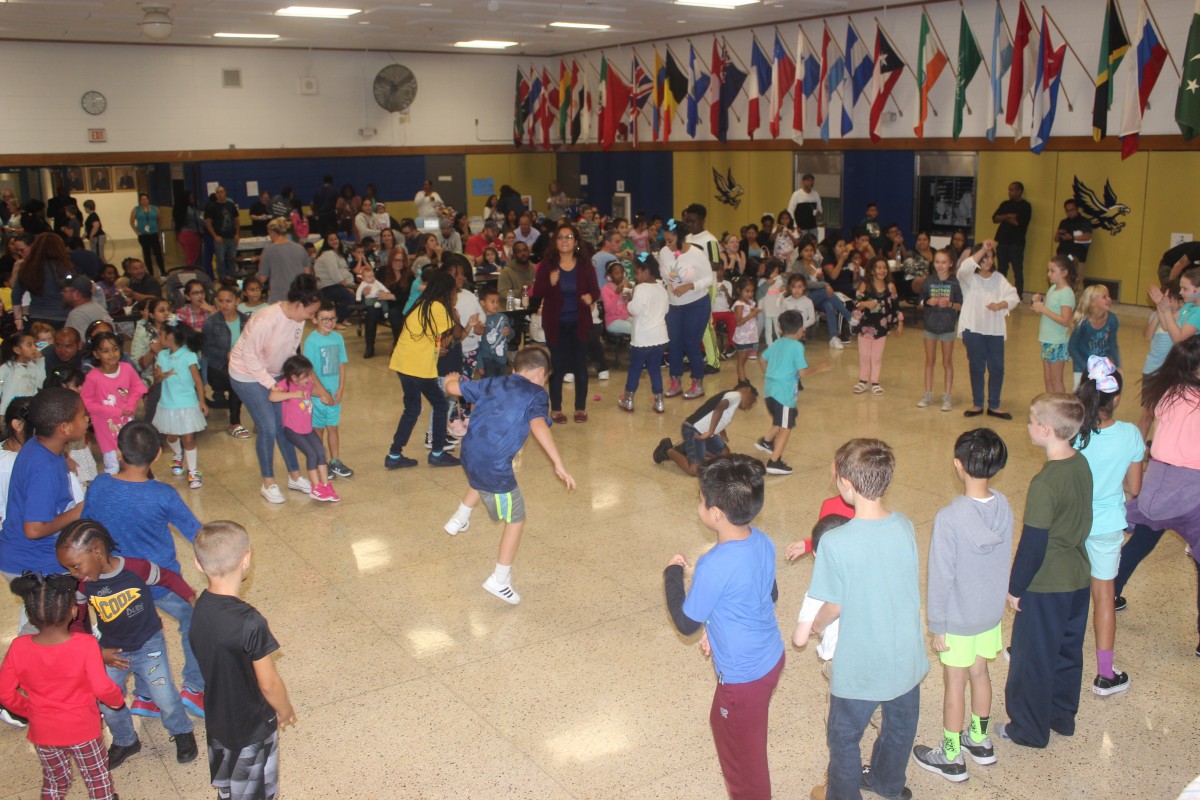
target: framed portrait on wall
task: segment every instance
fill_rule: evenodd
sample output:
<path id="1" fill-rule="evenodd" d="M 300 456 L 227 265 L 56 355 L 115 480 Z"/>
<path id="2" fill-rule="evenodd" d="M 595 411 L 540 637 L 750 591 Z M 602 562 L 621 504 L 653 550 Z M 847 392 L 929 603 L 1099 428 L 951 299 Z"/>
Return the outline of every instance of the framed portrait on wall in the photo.
<path id="1" fill-rule="evenodd" d="M 106 166 L 91 166 L 87 168 L 88 193 L 105 193 L 113 191 L 112 184 L 112 171 L 110 167 Z"/>
<path id="2" fill-rule="evenodd" d="M 80 166 L 69 166 L 65 168 L 66 184 L 70 191 L 81 193 L 86 191 L 84 169 Z"/>
<path id="3" fill-rule="evenodd" d="M 116 166 L 112 168 L 116 191 L 134 191 L 138 189 L 137 180 L 137 172 L 134 166 Z"/>

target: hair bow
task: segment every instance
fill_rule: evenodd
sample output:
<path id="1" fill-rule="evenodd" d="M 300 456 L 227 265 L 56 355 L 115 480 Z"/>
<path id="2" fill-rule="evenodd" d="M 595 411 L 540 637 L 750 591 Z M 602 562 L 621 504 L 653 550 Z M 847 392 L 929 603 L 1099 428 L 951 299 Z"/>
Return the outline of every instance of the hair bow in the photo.
<path id="1" fill-rule="evenodd" d="M 648 251 L 640 253 L 635 256 L 640 263 L 645 264 L 647 261 L 650 255 Z"/>
<path id="2" fill-rule="evenodd" d="M 177 314 L 172 313 L 166 320 L 166 324 L 170 326 L 174 326 L 179 324 L 179 318 Z"/>
<path id="3" fill-rule="evenodd" d="M 1118 382 L 1113 376 L 1116 370 L 1114 363 L 1107 357 L 1093 355 L 1088 357 L 1087 366 L 1087 377 L 1096 382 L 1097 389 L 1102 392 L 1111 394 L 1119 390 Z"/>
<path id="4" fill-rule="evenodd" d="M 675 218 L 671 218 L 667 221 L 666 226 L 667 230 L 674 232 L 678 232 L 680 225 Z"/>

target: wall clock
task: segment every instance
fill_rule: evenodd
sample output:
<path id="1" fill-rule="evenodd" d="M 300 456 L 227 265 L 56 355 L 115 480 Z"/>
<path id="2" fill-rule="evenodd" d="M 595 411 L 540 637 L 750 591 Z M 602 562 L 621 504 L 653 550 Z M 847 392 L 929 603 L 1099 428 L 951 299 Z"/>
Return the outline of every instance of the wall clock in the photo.
<path id="1" fill-rule="evenodd" d="M 94 116 L 102 114 L 106 109 L 107 105 L 107 101 L 104 95 L 97 91 L 92 90 L 85 93 L 81 99 L 81 106 L 87 113 Z"/>

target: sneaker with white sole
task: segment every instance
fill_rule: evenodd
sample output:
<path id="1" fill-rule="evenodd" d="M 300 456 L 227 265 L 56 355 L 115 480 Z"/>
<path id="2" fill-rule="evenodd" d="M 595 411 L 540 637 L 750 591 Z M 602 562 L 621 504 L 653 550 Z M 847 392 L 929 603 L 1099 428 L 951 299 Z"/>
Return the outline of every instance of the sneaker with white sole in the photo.
<path id="1" fill-rule="evenodd" d="M 194 489 L 202 488 L 203 485 L 202 480 L 202 473 L 198 470 L 192 470 L 187 473 L 187 477 L 189 488 Z"/>
<path id="2" fill-rule="evenodd" d="M 830 339 L 830 345 L 831 349 L 838 350 L 843 350 L 845 346 L 838 338 L 834 337 Z"/>
<path id="3" fill-rule="evenodd" d="M 28 727 L 28 719 L 8 710 L 0 706 L 0 721 L 13 727 L 18 728 L 24 728 Z"/>
<path id="4" fill-rule="evenodd" d="M 934 401 L 932 392 L 925 392 L 921 400 L 916 403 L 916 407 L 923 409 L 933 404 Z"/>
<path id="5" fill-rule="evenodd" d="M 599 371 L 597 376 L 599 380 L 604 381 L 609 380 L 610 376 L 610 372 L 607 370 L 602 370 L 604 371 Z"/>
<path id="6" fill-rule="evenodd" d="M 987 735 L 981 742 L 975 742 L 967 732 L 961 732 L 960 737 L 960 747 L 962 751 L 967 753 L 979 765 L 990 765 L 996 763 L 997 759 L 992 741 Z"/>
<path id="7" fill-rule="evenodd" d="M 173 457 L 172 460 L 171 471 L 174 476 L 181 476 L 184 472 L 183 457 Z"/>
<path id="8" fill-rule="evenodd" d="M 272 484 L 271 486 L 260 488 L 260 493 L 267 502 L 274 504 L 283 504 L 285 500 L 277 484 Z"/>
<path id="9" fill-rule="evenodd" d="M 773 442 L 766 441 L 765 437 L 762 437 L 755 442 L 755 447 L 760 451 L 773 454 Z"/>
<path id="10" fill-rule="evenodd" d="M 452 516 L 449 520 L 443 527 L 446 533 L 453 536 L 470 528 L 470 519 L 462 520 L 456 516 Z"/>
<path id="11" fill-rule="evenodd" d="M 482 585 L 485 590 L 508 603 L 515 605 L 520 602 L 520 595 L 508 584 L 501 584 L 496 580 L 494 575 L 490 575 Z"/>
<path id="12" fill-rule="evenodd" d="M 295 479 L 289 478 L 287 485 L 290 490 L 294 490 L 307 494 L 312 494 L 312 485 L 308 479 L 302 476 Z"/>
<path id="13" fill-rule="evenodd" d="M 1107 678 L 1103 676 L 1097 675 L 1094 680 L 1092 689 L 1094 693 L 1100 696 L 1108 696 L 1130 689 L 1129 674 L 1113 669 L 1113 678 Z"/>
<path id="14" fill-rule="evenodd" d="M 575 377 L 573 373 L 566 373 L 563 378 L 563 383 L 575 383 Z"/>
<path id="15" fill-rule="evenodd" d="M 459 444 L 459 440 L 447 435 L 444 447 L 447 450 L 456 448 Z M 425 448 L 429 450 L 433 450 L 432 439 L 432 434 L 427 431 L 425 439 Z"/>
<path id="16" fill-rule="evenodd" d="M 918 745 L 912 748 L 913 758 L 921 768 L 939 775 L 952 782 L 963 782 L 969 778 L 964 760 L 961 750 L 956 758 L 952 760 L 947 758 L 942 748 L 932 748 L 922 745 Z"/>
<path id="17" fill-rule="evenodd" d="M 946 394 L 942 396 L 941 411 L 944 412 L 948 412 L 952 410 L 952 399 L 950 394 Z"/>
<path id="18" fill-rule="evenodd" d="M 770 474 L 777 475 L 789 475 L 793 473 L 793 469 L 781 459 L 779 460 L 768 460 L 766 467 L 766 471 Z"/>
<path id="19" fill-rule="evenodd" d="M 344 478 L 349 478 L 354 475 L 354 471 L 338 459 L 332 459 L 329 464 L 329 471 L 332 476 Z"/>

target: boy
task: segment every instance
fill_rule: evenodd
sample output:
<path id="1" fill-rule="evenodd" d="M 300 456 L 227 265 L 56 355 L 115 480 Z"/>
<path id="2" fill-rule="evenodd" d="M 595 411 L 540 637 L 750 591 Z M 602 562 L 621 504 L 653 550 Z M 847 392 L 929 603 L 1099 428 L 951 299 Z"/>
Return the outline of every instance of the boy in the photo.
<path id="1" fill-rule="evenodd" d="M 485 331 L 480 349 L 481 365 L 484 377 L 498 377 L 505 374 L 507 367 L 507 358 L 508 342 L 512 332 L 511 324 L 508 316 L 500 311 L 499 293 L 494 287 L 481 290 L 480 301 L 485 314 Z"/>
<path id="2" fill-rule="evenodd" d="M 340 420 L 346 377 L 347 352 L 342 335 L 334 329 L 337 323 L 335 305 L 331 300 L 323 300 L 316 315 L 316 331 L 310 333 L 305 341 L 302 353 L 314 365 L 314 372 L 333 400 L 333 405 L 327 405 L 313 394 L 313 431 L 324 440 L 327 434 L 326 448 L 330 477 L 350 478 L 355 472 L 339 460 L 340 437 L 338 427 Z"/>
<path id="3" fill-rule="evenodd" d="M 201 525 L 173 487 L 151 478 L 151 468 L 162 452 L 160 434 L 149 422 L 133 420 L 122 429 L 117 439 L 121 462 L 117 475 L 102 474 L 89 486 L 81 516 L 97 521 L 111 531 L 120 531 L 121 555 L 143 559 L 175 573 L 181 572 L 169 524 L 187 540 L 192 541 Z M 177 620 L 184 658 L 180 697 L 187 711 L 200 718 L 204 717 L 204 681 L 189 642 L 192 606 L 163 585 L 150 587 L 156 608 Z M 137 694 L 130 708 L 134 715 L 158 717 L 161 710 L 149 699 L 146 687 L 136 686 Z"/>
<path id="4" fill-rule="evenodd" d="M 214 521 L 203 526 L 194 541 L 195 564 L 208 578 L 208 588 L 197 598 L 190 638 L 209 687 L 206 733 L 211 785 L 215 787 L 221 800 L 251 800 L 276 797 L 278 790 L 278 729 L 294 724 L 297 718 L 271 656 L 280 647 L 260 612 L 240 599 L 240 589 L 250 567 L 249 536 L 243 526 L 231 521 Z"/>
<path id="5" fill-rule="evenodd" d="M 778 475 L 790 475 L 794 470 L 781 459 L 791 431 L 795 426 L 800 376 L 810 371 L 805 356 L 805 348 L 800 340 L 804 335 L 804 320 L 800 311 L 784 311 L 778 318 L 781 336 L 770 345 L 761 357 L 765 369 L 764 388 L 767 409 L 771 416 L 772 425 L 767 435 L 756 442 L 757 449 L 773 454 L 766 466 L 767 473 Z"/>
<path id="6" fill-rule="evenodd" d="M 690 592 L 684 592 L 684 571 L 689 566 L 682 555 L 674 555 L 664 571 L 666 603 L 677 631 L 688 637 L 704 626 L 718 678 L 709 719 L 728 794 L 736 798 L 770 798 L 771 790 L 767 750 L 769 703 L 786 659 L 775 610 L 778 593 L 775 578 L 775 547 L 768 536 L 750 524 L 764 504 L 764 469 L 760 461 L 744 455 L 729 455 L 701 467 L 699 516 L 703 524 L 717 534 L 717 544 L 697 561 Z"/>
<path id="7" fill-rule="evenodd" d="M 1032 443 L 1046 451 L 1047 462 L 1031 482 L 1027 496 L 1022 532 L 1012 566 L 1008 589 L 1008 605 L 1017 613 L 1012 628 L 1011 661 L 1005 692 L 1009 722 L 994 726 L 996 736 L 1023 746 L 1045 748 L 1052 730 L 1066 737 L 1074 734 L 1083 668 L 1083 645 L 1090 603 L 1090 568 L 1085 546 L 1092 519 L 1092 475 L 1085 457 L 1070 445 L 1083 424 L 1084 407 L 1073 395 L 1044 393 L 1035 397 L 1030 407 L 1028 429 Z"/>
<path id="8" fill-rule="evenodd" d="M 575 488 L 575 481 L 565 470 L 549 428 L 548 410 L 549 398 L 544 386 L 551 369 L 549 352 L 540 347 L 526 347 L 517 353 L 511 375 L 467 383 L 458 375 L 446 376 L 446 392 L 474 405 L 471 421 L 462 443 L 461 462 L 470 484 L 463 500 L 444 528 L 451 536 L 469 528 L 471 511 L 482 500 L 492 521 L 505 522 L 495 570 L 482 585 L 489 593 L 513 605 L 520 603 L 520 595 L 511 587 L 511 570 L 525 521 L 525 502 L 512 469 L 512 461 L 531 433 L 550 459 L 556 475 L 570 490 Z"/>
<path id="9" fill-rule="evenodd" d="M 929 553 L 927 604 L 928 627 L 944 671 L 943 742 L 939 749 L 918 745 L 912 751 L 918 766 L 956 783 L 968 780 L 963 750 L 979 765 L 992 765 L 997 761 L 988 730 L 991 708 L 991 687 L 987 661 L 994 659 L 1002 647 L 1001 620 L 1004 614 L 1014 515 L 1005 496 L 989 487 L 989 481 L 1006 465 L 1007 451 L 1003 440 L 992 430 L 983 428 L 964 432 L 955 443 L 953 465 L 965 492 L 936 514 Z M 964 694 L 968 681 L 971 688 L 971 719 L 969 732 L 963 733 Z"/>
<path id="10" fill-rule="evenodd" d="M 658 465 L 669 459 L 689 476 L 696 477 L 700 466 L 708 459 L 729 454 L 726 429 L 738 409 L 747 410 L 753 407 L 757 399 L 757 391 L 748 383 L 711 397 L 681 424 L 682 442 L 675 447 L 669 437 L 663 438 L 653 452 L 653 460 Z"/>
<path id="11" fill-rule="evenodd" d="M 920 618 L 919 567 L 913 525 L 904 515 L 888 510 L 882 500 L 891 480 L 896 460 L 888 444 L 875 439 L 854 439 L 843 444 L 834 455 L 835 483 L 844 501 L 855 508 L 855 518 L 825 536 L 816 560 L 808 596 L 824 603 L 813 623 L 812 632 L 822 635 L 831 621 L 840 620 L 838 646 L 833 659 L 827 738 L 829 748 L 828 793 L 832 798 L 857 797 L 861 787 L 885 797 L 911 797 L 905 784 L 905 766 L 915 737 L 920 705 L 920 683 L 929 670 Z M 860 741 L 873 712 L 882 705 L 883 724 L 867 771 L 861 762 Z"/>

